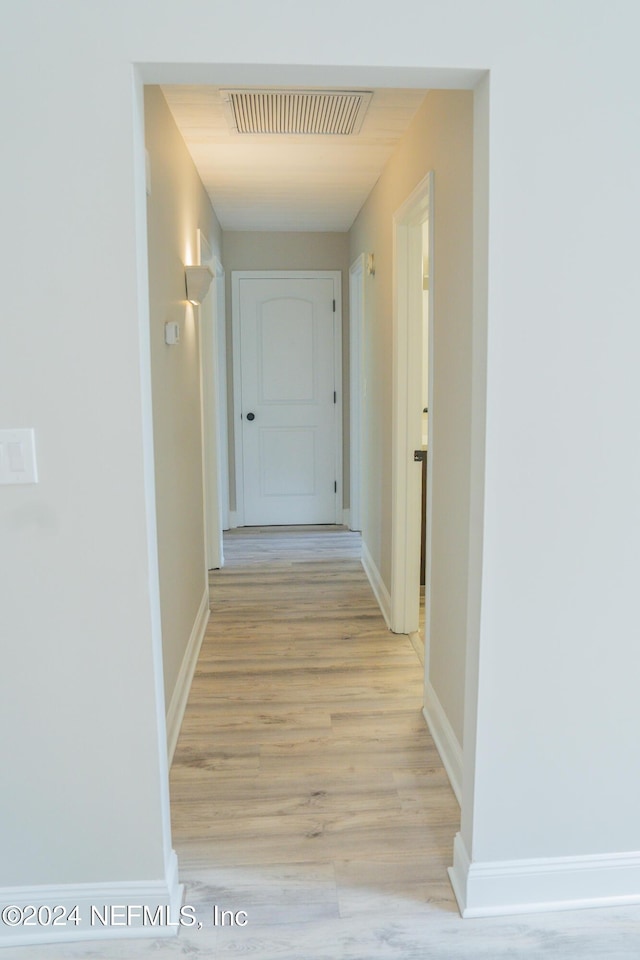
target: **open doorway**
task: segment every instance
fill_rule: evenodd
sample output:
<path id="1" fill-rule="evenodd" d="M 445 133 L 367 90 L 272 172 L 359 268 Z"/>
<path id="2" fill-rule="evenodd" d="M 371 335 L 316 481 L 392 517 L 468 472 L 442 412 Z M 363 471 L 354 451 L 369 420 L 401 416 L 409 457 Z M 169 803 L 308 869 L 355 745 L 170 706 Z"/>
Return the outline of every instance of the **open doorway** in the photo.
<path id="1" fill-rule="evenodd" d="M 423 644 L 428 649 L 428 604 L 431 559 L 430 536 L 431 499 L 429 477 L 433 467 L 433 447 L 427 452 L 428 411 L 433 409 L 431 397 L 433 378 L 430 368 L 433 363 L 432 324 L 428 320 L 433 314 L 432 292 L 433 284 L 429 281 L 425 292 L 425 255 L 427 264 L 427 279 L 432 271 L 429 267 L 433 225 L 432 209 L 434 176 L 430 171 L 394 215 L 394 266 L 395 284 L 394 327 L 394 413 L 392 537 L 391 626 L 395 633 L 418 634 L 420 622 L 421 552 L 424 556 L 425 607 L 426 611 Z M 426 490 L 425 506 L 423 511 L 423 485 Z"/>
<path id="2" fill-rule="evenodd" d="M 430 525 L 428 521 L 431 509 L 430 489 L 428 484 L 429 416 L 430 392 L 431 379 L 429 375 L 431 330 L 431 262 L 430 257 L 431 245 L 430 236 L 432 228 L 432 218 L 428 218 L 422 226 L 422 378 L 421 457 L 421 504 L 420 593 L 419 625 L 417 633 L 412 635 L 412 641 L 424 666 L 425 658 L 428 603 L 426 597 L 427 585 L 430 580 L 427 575 L 431 561 Z"/>
<path id="3" fill-rule="evenodd" d="M 366 410 L 366 419 L 370 426 L 361 449 L 369 488 L 361 505 L 361 525 L 366 526 L 366 544 L 378 567 L 382 584 L 393 583 L 394 601 L 394 629 L 408 634 L 417 628 L 419 615 L 419 550 L 421 527 L 419 516 L 421 465 L 413 461 L 414 451 L 422 447 L 422 413 L 424 406 L 422 391 L 423 351 L 422 307 L 424 298 L 423 237 L 426 222 L 432 229 L 430 216 L 433 197 L 433 177 L 426 177 L 395 215 L 396 251 L 402 258 L 403 281 L 400 269 L 396 268 L 395 287 L 396 309 L 404 318 L 404 327 L 397 323 L 394 333 L 393 356 L 386 339 L 391 311 L 387 306 L 388 266 L 391 252 L 382 240 L 391 233 L 388 228 L 392 207 L 386 215 L 385 230 L 362 225 L 352 244 L 351 257 L 358 251 L 375 250 L 378 267 L 377 276 L 367 276 L 366 324 L 362 330 L 368 367 L 371 411 Z M 387 427 L 390 390 L 387 385 L 393 367 L 394 448 Z M 396 533 L 396 521 L 404 517 L 405 526 L 404 557 Z M 464 109 L 468 128 L 470 124 L 472 98 L 465 93 Z M 391 472 L 393 466 L 393 498 L 389 497 L 387 474 Z M 404 357 L 406 369 L 404 375 L 398 368 L 399 357 Z M 419 319 L 416 334 L 410 319 L 416 312 Z M 394 517 L 390 524 L 387 517 L 390 501 L 393 505 Z M 409 528 L 409 501 L 413 503 L 410 515 L 418 520 Z M 374 244 L 365 243 L 364 233 L 374 235 Z M 224 252 L 223 258 L 228 271 L 234 268 Z M 433 449 L 433 432 L 431 428 L 428 445 Z M 409 555 L 407 540 L 416 546 Z M 465 559 L 462 551 L 455 561 L 462 563 Z M 429 350 L 429 364 L 433 365 L 433 350 Z M 428 403 L 432 421 L 433 428 L 433 403 Z M 394 564 L 392 577 L 388 569 L 392 558 Z M 389 530 L 391 526 L 394 538 L 390 545 Z M 417 177 L 404 187 L 409 190 Z M 397 566 L 400 560 L 404 565 L 404 572 Z M 433 286 L 430 282 L 429 296 L 433 296 Z M 428 473 L 434 469 L 432 456 Z M 464 217 L 472 205 L 467 202 Z M 470 324 L 471 313 L 465 315 Z M 403 196 L 398 193 L 395 203 Z"/>

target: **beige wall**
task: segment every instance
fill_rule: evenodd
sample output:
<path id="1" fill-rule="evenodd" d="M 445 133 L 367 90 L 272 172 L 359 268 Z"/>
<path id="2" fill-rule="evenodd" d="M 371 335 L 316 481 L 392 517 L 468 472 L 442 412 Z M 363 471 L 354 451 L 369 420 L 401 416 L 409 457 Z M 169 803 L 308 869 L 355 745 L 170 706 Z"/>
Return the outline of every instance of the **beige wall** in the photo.
<path id="1" fill-rule="evenodd" d="M 349 239 L 348 233 L 322 232 L 259 232 L 225 231 L 223 235 L 223 262 L 226 274 L 228 385 L 229 392 L 228 403 L 230 426 L 230 507 L 235 510 L 235 483 L 233 415 L 233 376 L 231 350 L 232 339 L 231 328 L 231 275 L 233 270 L 340 270 L 342 274 L 343 362 L 343 463 L 344 507 L 349 506 L 349 381 L 348 376 L 349 352 L 348 303 Z"/>
<path id="2" fill-rule="evenodd" d="M 351 260 L 364 251 L 376 254 L 376 275 L 365 282 L 365 374 L 369 386 L 364 421 L 364 467 L 363 538 L 387 588 L 391 585 L 391 466 L 389 452 L 392 448 L 392 216 L 428 171 L 434 170 L 434 247 L 431 270 L 434 287 L 434 397 L 429 426 L 433 457 L 432 582 L 430 681 L 461 744 L 463 728 L 466 634 L 471 391 L 473 98 L 470 92 L 431 91 L 361 211 L 351 231 Z"/>
<path id="3" fill-rule="evenodd" d="M 145 88 L 145 138 L 150 160 L 151 194 L 148 200 L 148 228 L 152 381 L 157 520 L 165 694 L 168 708 L 186 649 L 206 587 L 203 504 L 200 380 L 200 359 L 198 346 L 197 309 L 185 301 L 184 264 L 196 262 L 198 227 L 210 238 L 215 253 L 220 253 L 220 228 L 210 203 L 159 87 Z M 174 347 L 164 343 L 164 326 L 166 321 L 178 321 L 182 340 Z"/>

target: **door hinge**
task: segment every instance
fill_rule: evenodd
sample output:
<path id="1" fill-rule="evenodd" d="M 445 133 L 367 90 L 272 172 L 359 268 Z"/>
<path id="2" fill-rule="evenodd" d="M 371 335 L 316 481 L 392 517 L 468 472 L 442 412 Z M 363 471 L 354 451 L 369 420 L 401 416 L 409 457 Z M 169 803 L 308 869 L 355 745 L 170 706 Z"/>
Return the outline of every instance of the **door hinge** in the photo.
<path id="1" fill-rule="evenodd" d="M 337 481 L 334 481 L 334 493 L 337 493 Z"/>
<path id="2" fill-rule="evenodd" d="M 337 393 L 335 390 L 333 393 L 333 403 L 336 404 L 337 402 Z"/>
<path id="3" fill-rule="evenodd" d="M 333 299 L 333 311 L 335 314 L 336 310 L 336 301 L 337 300 Z"/>

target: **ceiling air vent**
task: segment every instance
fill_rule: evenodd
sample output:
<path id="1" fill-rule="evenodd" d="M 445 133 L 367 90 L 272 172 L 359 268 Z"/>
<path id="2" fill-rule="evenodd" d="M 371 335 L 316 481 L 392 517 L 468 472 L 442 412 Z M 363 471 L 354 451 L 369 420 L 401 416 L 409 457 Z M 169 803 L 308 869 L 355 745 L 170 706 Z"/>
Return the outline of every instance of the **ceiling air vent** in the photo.
<path id="1" fill-rule="evenodd" d="M 297 135 L 329 135 L 350 136 L 359 132 L 363 119 L 372 96 L 370 92 L 270 89 L 264 90 L 248 89 L 221 90 L 232 129 L 240 134 Z"/>

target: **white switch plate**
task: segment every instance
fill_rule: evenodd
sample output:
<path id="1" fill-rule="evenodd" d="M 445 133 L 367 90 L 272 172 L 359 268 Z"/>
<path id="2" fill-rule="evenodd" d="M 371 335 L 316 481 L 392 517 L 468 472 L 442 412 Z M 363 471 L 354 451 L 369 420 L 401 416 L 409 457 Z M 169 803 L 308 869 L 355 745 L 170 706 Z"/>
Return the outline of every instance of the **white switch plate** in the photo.
<path id="1" fill-rule="evenodd" d="M 0 485 L 15 484 L 29 484 L 38 482 L 35 446 L 35 437 L 33 429 L 0 429 Z"/>
<path id="2" fill-rule="evenodd" d="M 165 323 L 165 343 L 168 345 L 177 345 L 180 341 L 180 328 L 178 322 L 172 321 Z"/>

